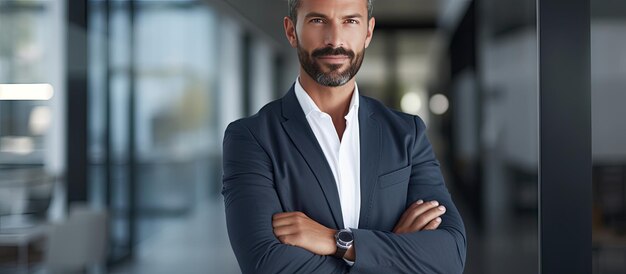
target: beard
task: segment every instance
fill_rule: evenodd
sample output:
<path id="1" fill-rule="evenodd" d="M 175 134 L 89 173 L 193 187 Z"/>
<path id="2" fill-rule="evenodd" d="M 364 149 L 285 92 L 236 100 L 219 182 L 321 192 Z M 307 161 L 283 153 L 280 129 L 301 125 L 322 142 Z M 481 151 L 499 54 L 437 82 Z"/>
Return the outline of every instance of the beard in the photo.
<path id="1" fill-rule="evenodd" d="M 305 72 L 319 84 L 328 87 L 334 87 L 343 86 L 355 76 L 361 67 L 365 51 L 365 47 L 359 53 L 355 53 L 351 50 L 347 50 L 341 47 L 337 48 L 327 47 L 314 50 L 310 53 L 303 49 L 298 40 L 297 49 L 299 61 Z M 320 63 L 316 59 L 316 58 L 330 55 L 344 55 L 348 57 L 350 61 L 347 68 L 342 71 L 341 68 L 344 64 L 323 64 L 328 70 L 328 72 L 324 72 Z"/>

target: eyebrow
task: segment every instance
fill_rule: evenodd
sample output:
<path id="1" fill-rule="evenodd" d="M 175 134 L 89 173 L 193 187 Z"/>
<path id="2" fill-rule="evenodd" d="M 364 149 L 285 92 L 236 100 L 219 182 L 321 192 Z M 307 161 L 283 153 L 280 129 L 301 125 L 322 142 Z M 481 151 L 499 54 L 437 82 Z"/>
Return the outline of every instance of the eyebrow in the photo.
<path id="1" fill-rule="evenodd" d="M 363 16 L 361 14 L 357 13 L 355 14 L 347 15 L 342 18 L 344 19 L 359 18 L 363 18 Z"/>
<path id="2" fill-rule="evenodd" d="M 316 12 L 311 12 L 307 14 L 306 13 L 305 18 L 312 18 L 317 17 L 326 19 L 329 17 L 324 14 Z M 362 14 L 356 13 L 354 14 L 347 15 L 342 17 L 342 19 L 359 18 L 363 18 Z"/>

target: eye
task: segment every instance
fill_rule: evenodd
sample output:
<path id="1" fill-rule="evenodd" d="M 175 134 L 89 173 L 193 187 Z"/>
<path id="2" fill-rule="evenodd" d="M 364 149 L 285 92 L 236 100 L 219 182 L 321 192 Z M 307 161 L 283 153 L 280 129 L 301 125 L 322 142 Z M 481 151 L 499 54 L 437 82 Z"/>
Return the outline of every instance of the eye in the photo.
<path id="1" fill-rule="evenodd" d="M 319 18 L 314 18 L 309 21 L 309 22 L 317 24 L 320 24 L 324 22 L 323 19 Z"/>
<path id="2" fill-rule="evenodd" d="M 359 22 L 358 20 L 354 19 L 347 19 L 345 22 L 349 24 L 358 24 Z"/>

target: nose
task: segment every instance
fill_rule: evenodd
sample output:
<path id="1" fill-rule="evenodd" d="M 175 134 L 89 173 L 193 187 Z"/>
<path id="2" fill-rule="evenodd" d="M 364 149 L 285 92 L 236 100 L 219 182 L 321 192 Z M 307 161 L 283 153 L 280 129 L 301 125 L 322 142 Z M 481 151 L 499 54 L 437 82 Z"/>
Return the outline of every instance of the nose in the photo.
<path id="1" fill-rule="evenodd" d="M 325 44 L 330 47 L 334 48 L 343 47 L 344 43 L 342 38 L 342 34 L 341 30 L 340 25 L 335 23 L 336 24 L 328 24 L 327 26 L 327 30 L 325 36 Z"/>

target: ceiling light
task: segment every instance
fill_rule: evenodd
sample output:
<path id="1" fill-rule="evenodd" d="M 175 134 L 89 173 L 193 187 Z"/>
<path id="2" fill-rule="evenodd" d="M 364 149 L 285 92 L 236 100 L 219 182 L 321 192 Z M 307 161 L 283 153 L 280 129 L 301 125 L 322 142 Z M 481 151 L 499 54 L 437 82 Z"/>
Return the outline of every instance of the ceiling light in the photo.
<path id="1" fill-rule="evenodd" d="M 0 100 L 47 100 L 51 99 L 54 93 L 53 88 L 50 84 L 0 84 Z"/>

